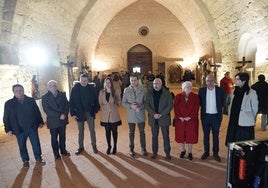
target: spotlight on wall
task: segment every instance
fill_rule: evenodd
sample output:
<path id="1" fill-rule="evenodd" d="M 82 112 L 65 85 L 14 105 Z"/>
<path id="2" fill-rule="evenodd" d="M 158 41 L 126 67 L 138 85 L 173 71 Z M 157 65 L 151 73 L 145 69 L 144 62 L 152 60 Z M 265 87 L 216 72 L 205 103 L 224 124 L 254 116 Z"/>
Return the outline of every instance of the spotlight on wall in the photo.
<path id="1" fill-rule="evenodd" d="M 36 45 L 30 45 L 32 46 L 25 47 L 23 57 L 24 57 L 23 61 L 27 64 L 36 68 L 36 72 L 33 76 L 31 80 L 32 84 L 32 97 L 36 99 L 38 99 L 40 98 L 39 85 L 39 67 L 44 65 L 47 64 L 49 57 L 47 50 L 44 47 Z"/>
<path id="2" fill-rule="evenodd" d="M 36 66 L 45 65 L 43 64 L 47 63 L 48 59 L 48 54 L 45 48 L 36 46 L 32 46 L 32 47 L 27 48 L 25 52 L 25 59 L 27 63 L 31 65 Z"/>

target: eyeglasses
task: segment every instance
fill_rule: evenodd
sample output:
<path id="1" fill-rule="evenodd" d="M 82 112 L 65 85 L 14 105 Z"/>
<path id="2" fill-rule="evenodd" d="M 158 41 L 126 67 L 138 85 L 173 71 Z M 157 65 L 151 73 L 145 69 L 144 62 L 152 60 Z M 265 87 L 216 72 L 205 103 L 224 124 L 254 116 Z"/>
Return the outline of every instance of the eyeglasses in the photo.
<path id="1" fill-rule="evenodd" d="M 214 80 L 206 80 L 206 82 L 214 82 L 216 80 L 212 79 Z"/>

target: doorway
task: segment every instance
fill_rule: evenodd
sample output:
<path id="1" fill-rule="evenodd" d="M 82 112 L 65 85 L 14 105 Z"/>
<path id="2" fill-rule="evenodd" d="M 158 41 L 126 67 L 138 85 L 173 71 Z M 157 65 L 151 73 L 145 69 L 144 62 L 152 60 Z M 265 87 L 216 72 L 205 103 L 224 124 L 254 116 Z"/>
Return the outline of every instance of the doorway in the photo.
<path id="1" fill-rule="evenodd" d="M 139 73 L 145 75 L 146 75 L 148 71 L 152 70 L 152 51 L 145 46 L 140 44 L 137 44 L 130 49 L 127 54 L 128 64 L 128 69 L 130 73 Z"/>

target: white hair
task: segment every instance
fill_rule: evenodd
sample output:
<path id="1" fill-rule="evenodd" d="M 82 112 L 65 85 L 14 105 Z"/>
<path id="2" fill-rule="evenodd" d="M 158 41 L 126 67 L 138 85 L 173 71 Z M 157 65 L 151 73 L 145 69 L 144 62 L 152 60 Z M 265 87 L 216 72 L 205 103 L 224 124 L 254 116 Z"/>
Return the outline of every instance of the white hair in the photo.
<path id="1" fill-rule="evenodd" d="M 182 90 L 184 90 L 186 86 L 191 86 L 192 88 L 192 83 L 190 81 L 186 81 L 182 83 Z"/>
<path id="2" fill-rule="evenodd" d="M 49 80 L 51 81 L 48 81 L 47 86 L 48 87 L 52 84 L 53 84 L 57 85 L 57 81 L 53 80 Z"/>

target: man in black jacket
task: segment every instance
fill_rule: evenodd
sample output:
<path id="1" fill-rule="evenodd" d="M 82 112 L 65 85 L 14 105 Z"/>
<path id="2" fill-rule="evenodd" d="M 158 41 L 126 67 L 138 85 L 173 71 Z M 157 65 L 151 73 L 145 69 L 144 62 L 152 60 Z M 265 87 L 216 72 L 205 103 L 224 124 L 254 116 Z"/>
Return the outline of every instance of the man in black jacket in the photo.
<path id="1" fill-rule="evenodd" d="M 51 137 L 51 147 L 52 145 L 53 152 L 55 159 L 61 159 L 61 157 L 59 153 L 59 149 L 62 156 L 70 156 L 70 154 L 66 149 L 66 126 L 68 123 L 69 104 L 67 99 L 66 96 L 65 92 L 62 92 L 58 91 L 57 87 L 57 83 L 55 80 L 51 80 L 47 83 L 47 87 L 48 91 L 45 95 L 42 96 L 42 104 L 45 114 L 46 112 L 47 118 L 47 127 L 50 131 Z"/>
<path id="2" fill-rule="evenodd" d="M 79 148 L 76 150 L 75 154 L 77 155 L 84 151 L 84 121 L 87 121 L 90 132 L 92 148 L 94 153 L 98 152 L 96 144 L 95 125 L 94 118 L 95 120 L 95 114 L 99 109 L 98 98 L 96 94 L 96 92 L 93 86 L 89 84 L 89 79 L 87 75 L 83 73 L 80 77 L 80 82 L 74 85 L 71 92 L 70 99 L 70 113 L 73 119 L 77 121 L 78 125 L 78 132 L 79 130 L 78 138 Z"/>
<path id="3" fill-rule="evenodd" d="M 254 84 L 252 85 L 252 89 L 256 90 L 258 98 L 259 103 L 258 104 L 258 114 L 261 114 L 261 128 L 264 132 L 266 130 L 267 122 L 268 104 L 268 84 L 265 80 L 265 76 L 263 74 L 259 74 L 261 75 L 258 75 L 258 81 Z"/>
<path id="4" fill-rule="evenodd" d="M 38 133 L 38 127 L 42 127 L 44 123 L 39 109 L 34 99 L 25 95 L 24 94 L 24 89 L 22 85 L 18 84 L 12 86 L 14 97 L 6 102 L 4 108 L 4 115 L 3 120 L 5 128 L 5 132 L 9 135 L 16 135 L 17 140 L 20 152 L 21 159 L 22 159 L 24 168 L 29 168 L 29 155 L 27 149 L 27 138 L 29 137 L 30 141 L 32 145 L 34 155 L 36 162 L 36 164 L 45 165 L 45 161 L 41 157 L 42 153 Z"/>

